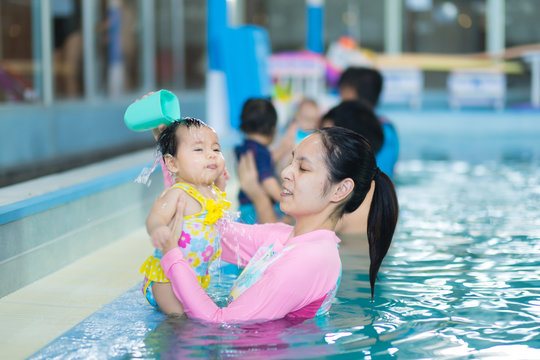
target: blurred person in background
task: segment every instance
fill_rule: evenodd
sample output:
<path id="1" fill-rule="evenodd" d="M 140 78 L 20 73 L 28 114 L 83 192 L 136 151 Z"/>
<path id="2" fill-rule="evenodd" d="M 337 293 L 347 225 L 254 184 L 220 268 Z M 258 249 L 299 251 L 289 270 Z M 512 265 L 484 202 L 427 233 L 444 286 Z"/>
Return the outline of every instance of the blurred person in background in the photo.
<path id="1" fill-rule="evenodd" d="M 279 210 L 279 206 L 281 187 L 276 175 L 272 158 L 269 147 L 273 140 L 276 132 L 277 118 L 277 113 L 273 104 L 268 99 L 260 98 L 250 98 L 244 103 L 241 114 L 240 130 L 244 133 L 244 142 L 240 145 L 235 147 L 235 153 L 238 159 L 248 151 L 252 152 L 255 162 L 258 174 L 258 180 L 267 194 L 273 202 L 276 214 L 283 215 Z M 261 223 L 266 222 L 258 218 L 257 213 L 249 197 L 240 189 L 238 196 L 239 201 L 240 221 L 247 224 Z"/>
<path id="2" fill-rule="evenodd" d="M 286 166 L 290 155 L 295 145 L 296 145 L 320 126 L 320 112 L 318 104 L 315 100 L 308 98 L 304 98 L 298 105 L 294 117 L 288 126 L 284 135 L 277 146 L 272 151 L 272 157 L 278 172 Z"/>
<path id="3" fill-rule="evenodd" d="M 340 96 L 342 100 L 348 100 L 363 99 L 369 103 L 375 112 L 383 86 L 383 78 L 379 71 L 370 68 L 360 67 L 348 67 L 342 74 L 338 82 L 338 88 Z M 394 172 L 394 168 L 398 158 L 399 152 L 399 139 L 395 127 L 386 117 L 378 116 L 384 135 L 383 145 L 376 155 L 377 163 L 380 169 L 392 179 Z"/>
<path id="4" fill-rule="evenodd" d="M 323 117 L 321 123 L 322 127 L 328 127 L 337 126 L 351 130 L 363 136 L 370 144 L 377 159 L 384 145 L 384 138 L 382 125 L 372 109 L 371 105 L 368 101 L 361 99 L 355 100 L 346 100 L 328 111 Z M 367 236 L 367 221 L 373 195 L 374 188 L 372 187 L 367 194 L 365 199 L 359 207 L 354 211 L 343 216 L 339 221 L 336 227 L 336 231 L 342 239 L 345 245 L 348 245 L 344 235 Z M 360 242 L 354 241 L 355 245 Z"/>
<path id="5" fill-rule="evenodd" d="M 59 79 L 55 82 L 57 86 L 56 94 L 70 98 L 75 97 L 82 94 L 82 47 L 81 16 L 81 8 L 79 0 L 55 0 L 51 2 L 51 10 L 53 15 L 54 37 L 54 54 L 55 73 Z"/>

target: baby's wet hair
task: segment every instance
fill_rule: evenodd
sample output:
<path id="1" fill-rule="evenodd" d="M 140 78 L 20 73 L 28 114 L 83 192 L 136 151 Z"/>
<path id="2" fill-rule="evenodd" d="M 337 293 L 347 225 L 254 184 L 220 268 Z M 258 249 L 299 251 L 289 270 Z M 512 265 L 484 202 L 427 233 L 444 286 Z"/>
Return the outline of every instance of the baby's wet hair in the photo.
<path id="1" fill-rule="evenodd" d="M 203 127 L 212 128 L 199 119 L 190 117 L 186 117 L 179 120 L 177 120 L 167 126 L 165 130 L 160 134 L 157 141 L 158 145 L 158 149 L 163 157 L 168 154 L 175 156 L 178 148 L 179 140 L 176 134 L 176 130 L 181 126 L 188 128 L 199 128 Z"/>

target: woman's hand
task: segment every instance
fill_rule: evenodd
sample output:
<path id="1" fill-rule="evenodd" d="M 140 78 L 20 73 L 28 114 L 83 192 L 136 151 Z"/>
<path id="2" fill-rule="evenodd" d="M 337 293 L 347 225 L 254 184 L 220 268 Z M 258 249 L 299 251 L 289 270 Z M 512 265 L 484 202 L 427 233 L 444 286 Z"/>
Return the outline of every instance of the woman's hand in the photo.
<path id="1" fill-rule="evenodd" d="M 156 141 L 158 140 L 161 133 L 165 130 L 167 126 L 165 124 L 161 124 L 157 126 L 159 127 L 157 128 L 152 129 L 152 132 L 154 137 Z"/>
<path id="2" fill-rule="evenodd" d="M 182 233 L 184 212 L 186 204 L 186 198 L 184 194 L 179 196 L 175 215 L 171 224 L 170 235 L 166 240 L 164 244 L 162 252 L 164 254 L 173 249 L 178 247 L 178 240 Z"/>
<path id="3" fill-rule="evenodd" d="M 168 226 L 162 225 L 152 231 L 151 238 L 151 242 L 154 247 L 159 250 L 163 250 L 163 246 L 167 241 L 170 236 L 171 232 L 171 231 Z"/>

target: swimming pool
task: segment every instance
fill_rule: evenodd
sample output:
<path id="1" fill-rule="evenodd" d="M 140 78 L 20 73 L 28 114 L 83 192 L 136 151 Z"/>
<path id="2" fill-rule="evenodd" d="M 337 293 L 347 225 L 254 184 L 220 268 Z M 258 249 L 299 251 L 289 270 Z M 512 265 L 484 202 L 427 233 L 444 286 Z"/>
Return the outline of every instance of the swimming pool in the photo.
<path id="1" fill-rule="evenodd" d="M 472 165 L 465 162 L 439 161 L 408 161 L 400 163 L 396 179 L 401 212 L 398 227 L 391 250 L 380 271 L 373 302 L 369 301 L 368 258 L 362 255 L 365 245 L 346 238 L 342 247 L 343 279 L 330 315 L 298 323 L 281 320 L 261 324 L 241 325 L 211 325 L 185 319 L 167 318 L 149 307 L 140 294 L 139 286 L 130 290 L 32 356 L 31 359 L 70 358 L 221 358 L 240 357 L 248 359 L 297 358 L 369 358 L 442 359 L 487 358 L 537 359 L 540 355 L 540 170 L 535 162 L 489 162 Z M 227 291 L 218 286 L 212 292 L 223 301 Z M 232 276 L 221 274 L 221 285 L 230 283 Z"/>

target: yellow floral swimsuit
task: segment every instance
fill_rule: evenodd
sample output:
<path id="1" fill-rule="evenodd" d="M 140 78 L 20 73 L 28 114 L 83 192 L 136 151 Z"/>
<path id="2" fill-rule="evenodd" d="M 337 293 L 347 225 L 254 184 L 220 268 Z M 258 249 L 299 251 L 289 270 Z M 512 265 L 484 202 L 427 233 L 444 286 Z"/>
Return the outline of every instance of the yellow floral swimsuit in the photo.
<path id="1" fill-rule="evenodd" d="M 230 202 L 226 200 L 226 193 L 221 191 L 213 184 L 213 190 L 217 196 L 216 200 L 204 197 L 201 193 L 192 186 L 186 183 L 176 183 L 172 187 L 181 188 L 199 202 L 202 208 L 201 212 L 199 213 L 184 217 L 182 233 L 178 241 L 178 245 L 182 252 L 185 258 L 190 264 L 197 275 L 198 280 L 201 286 L 206 290 L 210 282 L 209 266 L 214 260 L 220 256 L 221 250 L 218 243 L 220 239 L 216 223 L 218 219 L 222 217 L 225 210 L 230 207 Z M 140 271 L 145 277 L 143 284 L 142 290 L 147 300 L 152 306 L 157 307 L 157 304 L 151 292 L 151 286 L 154 281 L 166 283 L 171 281 L 166 277 L 160 263 L 162 255 L 161 251 L 156 249 L 153 256 L 150 256 L 141 266 Z"/>

